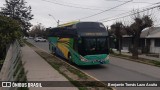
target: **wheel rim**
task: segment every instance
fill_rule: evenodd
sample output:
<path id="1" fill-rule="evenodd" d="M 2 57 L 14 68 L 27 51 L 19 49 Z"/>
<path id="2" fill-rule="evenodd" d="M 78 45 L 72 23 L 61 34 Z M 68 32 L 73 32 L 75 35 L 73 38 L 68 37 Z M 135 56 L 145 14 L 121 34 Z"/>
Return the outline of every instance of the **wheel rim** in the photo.
<path id="1" fill-rule="evenodd" d="M 71 59 L 71 54 L 69 57 L 70 61 Z"/>
<path id="2" fill-rule="evenodd" d="M 69 59 L 68 57 L 70 63 L 72 63 L 71 57 L 72 59 L 71 55 L 69 55 Z"/>

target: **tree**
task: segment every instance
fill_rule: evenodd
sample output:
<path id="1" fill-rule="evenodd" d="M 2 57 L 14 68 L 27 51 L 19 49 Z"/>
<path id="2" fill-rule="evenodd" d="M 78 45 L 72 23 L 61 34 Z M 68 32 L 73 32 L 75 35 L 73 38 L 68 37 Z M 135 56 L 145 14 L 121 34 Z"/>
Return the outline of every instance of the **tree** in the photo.
<path id="1" fill-rule="evenodd" d="M 3 16 L 0 15 L 0 59 L 4 59 L 6 52 L 7 45 L 11 43 L 16 39 L 19 39 L 21 36 L 21 28 L 19 22 L 16 22 L 18 21 L 11 19 L 13 18 L 10 18 Z"/>
<path id="2" fill-rule="evenodd" d="M 133 37 L 133 43 L 132 52 L 132 56 L 134 59 L 138 59 L 138 49 L 140 37 L 142 30 L 148 27 L 151 27 L 153 25 L 153 21 L 152 20 L 148 15 L 143 15 L 142 18 L 138 12 L 137 16 L 135 16 L 134 21 L 130 26 L 130 27 L 126 29 L 128 33 L 130 33 Z"/>
<path id="3" fill-rule="evenodd" d="M 33 15 L 31 13 L 31 6 L 28 6 L 27 8 L 26 3 L 24 0 L 5 0 L 6 2 L 5 7 L 2 8 L 1 14 L 5 16 L 10 17 L 20 22 L 23 34 L 26 35 L 27 35 L 27 29 L 28 31 L 31 26 L 31 23 L 29 21 L 32 19 Z"/>
<path id="4" fill-rule="evenodd" d="M 46 30 L 44 26 L 40 23 L 37 25 L 33 26 L 30 32 L 29 33 L 30 36 L 35 37 L 40 36 L 41 37 L 45 37 L 46 39 Z"/>
<path id="5" fill-rule="evenodd" d="M 116 48 L 119 52 L 120 55 L 121 53 L 121 48 L 122 44 L 121 46 L 122 42 L 123 29 L 124 25 L 123 26 L 122 22 L 116 22 L 115 24 L 111 25 L 111 32 L 115 35 L 116 39 Z"/>

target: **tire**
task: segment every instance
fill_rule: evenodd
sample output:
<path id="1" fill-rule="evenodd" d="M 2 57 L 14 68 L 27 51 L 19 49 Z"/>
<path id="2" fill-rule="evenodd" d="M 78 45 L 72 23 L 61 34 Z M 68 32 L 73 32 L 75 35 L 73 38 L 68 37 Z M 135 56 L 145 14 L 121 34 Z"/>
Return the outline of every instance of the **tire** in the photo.
<path id="1" fill-rule="evenodd" d="M 54 55 L 58 55 L 56 53 L 56 48 L 54 48 L 56 47 L 52 48 L 52 52 Z"/>

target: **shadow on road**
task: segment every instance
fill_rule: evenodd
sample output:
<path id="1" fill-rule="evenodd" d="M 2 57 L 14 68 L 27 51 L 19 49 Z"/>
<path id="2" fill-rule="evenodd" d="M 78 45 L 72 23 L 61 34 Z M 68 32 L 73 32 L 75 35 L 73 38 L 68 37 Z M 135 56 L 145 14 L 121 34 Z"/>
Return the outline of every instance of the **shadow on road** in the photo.
<path id="1" fill-rule="evenodd" d="M 71 65 L 74 66 L 79 69 L 84 70 L 90 70 L 94 69 L 92 70 L 99 69 L 103 69 L 108 68 L 106 66 L 102 65 L 83 65 L 79 66 L 81 65 L 77 65 L 74 63 L 69 63 L 68 60 L 58 55 L 54 55 L 56 54 L 53 55 L 61 59 Z"/>
<path id="2" fill-rule="evenodd" d="M 94 69 L 92 70 L 99 69 L 103 69 L 108 68 L 102 65 L 91 65 L 83 66 L 73 65 L 76 67 L 83 70 L 90 70 Z"/>

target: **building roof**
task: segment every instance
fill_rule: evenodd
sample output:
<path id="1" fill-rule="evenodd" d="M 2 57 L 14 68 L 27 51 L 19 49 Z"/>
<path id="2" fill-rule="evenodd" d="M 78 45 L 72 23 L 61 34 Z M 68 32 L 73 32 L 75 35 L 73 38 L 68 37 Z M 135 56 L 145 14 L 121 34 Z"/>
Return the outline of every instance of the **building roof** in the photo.
<path id="1" fill-rule="evenodd" d="M 141 34 L 141 38 L 160 38 L 160 27 L 150 27 L 150 28 L 143 30 Z"/>

